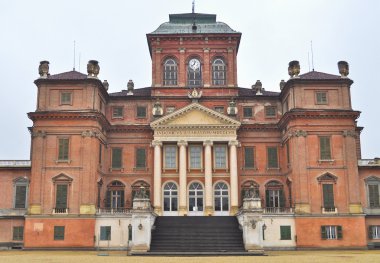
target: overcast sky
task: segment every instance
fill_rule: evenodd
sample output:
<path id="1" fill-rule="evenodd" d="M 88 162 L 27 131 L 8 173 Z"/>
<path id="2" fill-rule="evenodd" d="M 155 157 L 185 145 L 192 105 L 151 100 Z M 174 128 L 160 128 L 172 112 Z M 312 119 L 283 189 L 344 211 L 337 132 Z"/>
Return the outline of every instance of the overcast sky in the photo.
<path id="1" fill-rule="evenodd" d="M 162 23 L 168 21 L 168 14 L 191 12 L 191 0 L 141 0 L 137 1 L 121 0 L 90 0 L 43 1 L 39 0 L 0 0 L 0 72 L 1 76 L 0 131 L 0 160 L 29 159 L 30 137 L 27 127 L 33 125 L 25 113 L 35 111 L 37 90 L 33 81 L 39 77 L 38 70 L 39 60 L 50 60 L 50 73 L 55 74 L 72 70 L 74 58 L 73 53 L 73 42 L 76 41 L 76 69 L 85 72 L 87 62 L 90 58 L 98 60 L 100 65 L 100 79 L 107 79 L 110 84 L 110 92 L 115 92 L 125 89 L 129 79 L 134 79 L 135 88 L 150 86 L 151 82 L 151 61 L 146 40 L 146 33 L 152 32 Z M 302 74 L 309 71 L 308 54 L 310 50 L 310 41 L 313 40 L 314 60 L 315 70 L 338 75 L 337 63 L 340 59 L 350 62 L 350 78 L 354 80 L 351 90 L 353 109 L 363 111 L 357 124 L 364 127 L 361 137 L 363 158 L 380 157 L 380 112 L 379 108 L 380 100 L 379 73 L 377 69 L 380 64 L 380 0 L 317 0 L 313 1 L 297 0 L 196 0 L 195 12 L 217 14 L 217 20 L 225 22 L 235 30 L 243 33 L 238 55 L 238 82 L 239 86 L 248 88 L 260 78 L 266 90 L 279 91 L 279 83 L 281 79 L 288 80 L 287 70 L 288 62 L 295 59 L 300 61 Z"/>

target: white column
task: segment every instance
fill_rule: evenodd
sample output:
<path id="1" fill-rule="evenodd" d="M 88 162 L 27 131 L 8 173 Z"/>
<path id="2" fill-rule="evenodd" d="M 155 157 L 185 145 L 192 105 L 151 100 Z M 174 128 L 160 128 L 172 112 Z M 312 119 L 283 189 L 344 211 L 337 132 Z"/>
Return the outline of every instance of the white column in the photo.
<path id="1" fill-rule="evenodd" d="M 162 162 L 161 153 L 162 142 L 160 141 L 154 141 L 153 140 L 152 145 L 154 148 L 154 201 L 153 201 L 155 212 L 160 215 L 162 214 L 161 203 L 162 205 L 161 198 L 162 194 L 161 191 L 162 187 L 161 182 L 161 173 L 162 169 L 161 166 Z"/>
<path id="2" fill-rule="evenodd" d="M 233 215 L 237 213 L 238 209 L 238 184 L 237 163 L 237 151 L 238 141 L 231 141 L 229 142 L 230 150 L 230 182 L 231 192 L 230 190 L 231 196 L 231 207 L 230 211 L 231 215 Z"/>
<path id="3" fill-rule="evenodd" d="M 213 200 L 212 196 L 213 191 L 212 186 L 212 150 L 211 148 L 213 144 L 213 142 L 209 140 L 208 140 L 203 143 L 204 147 L 205 161 L 205 192 L 204 190 L 205 196 L 205 215 L 208 215 L 213 213 L 213 207 L 212 200 Z"/>
<path id="4" fill-rule="evenodd" d="M 178 142 L 179 150 L 179 215 L 183 215 L 187 213 L 187 189 L 186 170 L 186 165 L 187 161 L 186 154 L 186 150 L 187 142 L 182 140 Z"/>

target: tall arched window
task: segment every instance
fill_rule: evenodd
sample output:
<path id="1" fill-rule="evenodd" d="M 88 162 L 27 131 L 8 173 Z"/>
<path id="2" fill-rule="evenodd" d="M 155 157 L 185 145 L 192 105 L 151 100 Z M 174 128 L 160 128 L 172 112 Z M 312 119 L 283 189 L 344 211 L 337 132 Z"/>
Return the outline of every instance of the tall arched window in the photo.
<path id="1" fill-rule="evenodd" d="M 187 80 L 188 86 L 201 86 L 202 84 L 202 73 L 201 64 L 199 60 L 195 58 L 193 58 L 189 60 L 189 61 L 187 69 L 187 75 L 188 79 Z"/>
<path id="2" fill-rule="evenodd" d="M 226 67 L 225 62 L 220 58 L 218 58 L 214 60 L 212 64 L 212 77 L 213 85 L 225 85 L 226 83 Z"/>
<path id="3" fill-rule="evenodd" d="M 123 209 L 124 207 L 124 193 L 125 185 L 119 181 L 113 181 L 107 186 L 106 199 L 106 208 L 119 209 Z"/>
<path id="4" fill-rule="evenodd" d="M 203 188 L 201 184 L 197 182 L 193 182 L 189 187 L 189 211 L 203 211 Z"/>
<path id="5" fill-rule="evenodd" d="M 224 182 L 220 182 L 216 184 L 214 188 L 214 208 L 216 212 L 222 212 L 229 211 L 229 203 L 228 186 Z"/>
<path id="6" fill-rule="evenodd" d="M 284 194 L 283 185 L 280 183 L 276 181 L 270 181 L 270 182 L 266 184 L 266 207 L 269 208 L 281 208 L 285 207 L 285 198 Z"/>
<path id="7" fill-rule="evenodd" d="M 178 189 L 176 184 L 172 182 L 169 182 L 165 184 L 164 189 L 164 211 L 172 212 L 177 211 L 178 211 Z"/>
<path id="8" fill-rule="evenodd" d="M 164 85 L 167 86 L 173 85 L 177 85 L 177 64 L 174 59 L 170 59 L 172 58 L 165 60 L 164 65 L 164 73 L 163 77 Z"/>

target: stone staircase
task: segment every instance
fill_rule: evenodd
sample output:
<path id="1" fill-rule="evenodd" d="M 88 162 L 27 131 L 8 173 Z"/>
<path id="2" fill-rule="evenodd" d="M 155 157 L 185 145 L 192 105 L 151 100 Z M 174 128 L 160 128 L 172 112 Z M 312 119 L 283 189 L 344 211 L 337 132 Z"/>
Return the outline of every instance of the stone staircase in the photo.
<path id="1" fill-rule="evenodd" d="M 149 253 L 227 253 L 238 253 L 245 252 L 242 236 L 242 232 L 239 227 L 236 217 L 230 216 L 210 216 L 206 217 L 200 216 L 199 217 L 193 216 L 168 216 L 164 217 L 157 217 L 155 223 L 155 228 L 152 232 L 152 239 Z"/>

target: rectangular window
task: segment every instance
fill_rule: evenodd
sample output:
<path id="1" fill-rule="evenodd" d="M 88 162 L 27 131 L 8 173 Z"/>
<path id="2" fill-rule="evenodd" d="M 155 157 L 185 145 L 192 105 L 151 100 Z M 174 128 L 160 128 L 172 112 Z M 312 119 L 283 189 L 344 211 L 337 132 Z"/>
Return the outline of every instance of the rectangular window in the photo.
<path id="1" fill-rule="evenodd" d="M 281 238 L 279 239 L 284 240 L 291 240 L 291 226 L 280 226 L 280 234 Z"/>
<path id="2" fill-rule="evenodd" d="M 223 114 L 224 112 L 224 107 L 222 106 L 215 106 L 214 109 L 216 111 Z"/>
<path id="3" fill-rule="evenodd" d="M 105 240 L 111 240 L 111 226 L 101 226 L 100 229 L 100 240 L 104 241 Z"/>
<path id="4" fill-rule="evenodd" d="M 137 118 L 146 118 L 147 114 L 147 108 L 144 106 L 137 106 Z"/>
<path id="5" fill-rule="evenodd" d="M 112 168 L 115 169 L 121 169 L 122 167 L 122 148 L 112 148 Z"/>
<path id="6" fill-rule="evenodd" d="M 146 149 L 144 148 L 137 148 L 136 151 L 136 168 L 146 168 Z"/>
<path id="7" fill-rule="evenodd" d="M 265 116 L 268 118 L 274 118 L 276 117 L 277 107 L 273 106 L 266 106 L 265 109 Z"/>
<path id="8" fill-rule="evenodd" d="M 246 118 L 252 118 L 253 114 L 252 107 L 243 107 L 243 117 Z"/>
<path id="9" fill-rule="evenodd" d="M 323 160 L 330 160 L 332 159 L 331 154 L 330 137 L 322 136 L 324 137 L 319 137 L 320 145 L 320 159 Z"/>
<path id="10" fill-rule="evenodd" d="M 245 147 L 244 150 L 244 167 L 247 168 L 254 168 L 254 147 Z"/>
<path id="11" fill-rule="evenodd" d="M 343 235 L 342 228 L 342 226 L 321 226 L 321 235 L 322 239 L 342 239 Z"/>
<path id="12" fill-rule="evenodd" d="M 267 167 L 270 168 L 278 168 L 278 156 L 277 147 L 268 147 L 267 150 Z"/>
<path id="13" fill-rule="evenodd" d="M 368 235 L 369 233 L 369 239 L 380 239 L 380 226 L 378 225 L 371 225 L 373 226 L 369 226 L 369 230 Z"/>
<path id="14" fill-rule="evenodd" d="M 227 168 L 226 162 L 227 152 L 226 146 L 222 145 L 217 145 L 214 147 L 215 161 L 215 169 L 223 169 Z"/>
<path id="15" fill-rule="evenodd" d="M 118 106 L 116 107 L 112 107 L 112 118 L 123 118 L 123 107 Z"/>
<path id="16" fill-rule="evenodd" d="M 54 240 L 64 240 L 65 228 L 65 226 L 54 226 Z"/>
<path id="17" fill-rule="evenodd" d="M 21 241 L 23 240 L 24 228 L 23 226 L 17 226 L 13 227 L 13 240 L 16 241 Z"/>
<path id="18" fill-rule="evenodd" d="M 176 158 L 177 146 L 172 145 L 168 145 L 164 147 L 165 151 L 165 168 L 168 169 L 174 169 L 177 167 L 176 162 L 177 164 Z"/>
<path id="19" fill-rule="evenodd" d="M 63 105 L 71 105 L 72 103 L 72 92 L 61 92 L 60 95 L 60 104 Z"/>
<path id="20" fill-rule="evenodd" d="M 316 91 L 316 103 L 319 104 L 326 104 L 328 103 L 327 92 L 318 91 L 317 93 Z"/>
<path id="21" fill-rule="evenodd" d="M 335 208 L 334 203 L 334 199 L 333 184 L 324 184 L 322 185 L 323 189 L 323 207 L 326 209 L 333 209 Z"/>
<path id="22" fill-rule="evenodd" d="M 15 194 L 15 204 L 14 208 L 26 208 L 26 202 L 27 190 L 27 186 L 25 185 L 16 185 L 15 188 L 16 193 Z"/>
<path id="23" fill-rule="evenodd" d="M 58 153 L 58 160 L 61 161 L 68 161 L 69 159 L 69 139 L 67 138 L 60 138 L 58 141 L 58 148 L 59 146 Z"/>
<path id="24" fill-rule="evenodd" d="M 176 106 L 167 106 L 166 109 L 166 113 L 168 114 L 174 112 L 176 108 L 174 107 Z"/>
<path id="25" fill-rule="evenodd" d="M 379 188 L 379 184 L 368 184 L 368 192 L 369 206 L 372 207 L 380 207 L 380 203 Z"/>
<path id="26" fill-rule="evenodd" d="M 60 184 L 56 185 L 56 209 L 66 209 L 67 207 L 67 203 L 68 185 L 66 184 Z"/>
<path id="27" fill-rule="evenodd" d="M 201 159 L 202 157 L 202 146 L 197 146 L 191 145 L 190 147 L 189 145 L 190 157 L 190 169 L 201 169 L 202 167 Z"/>

